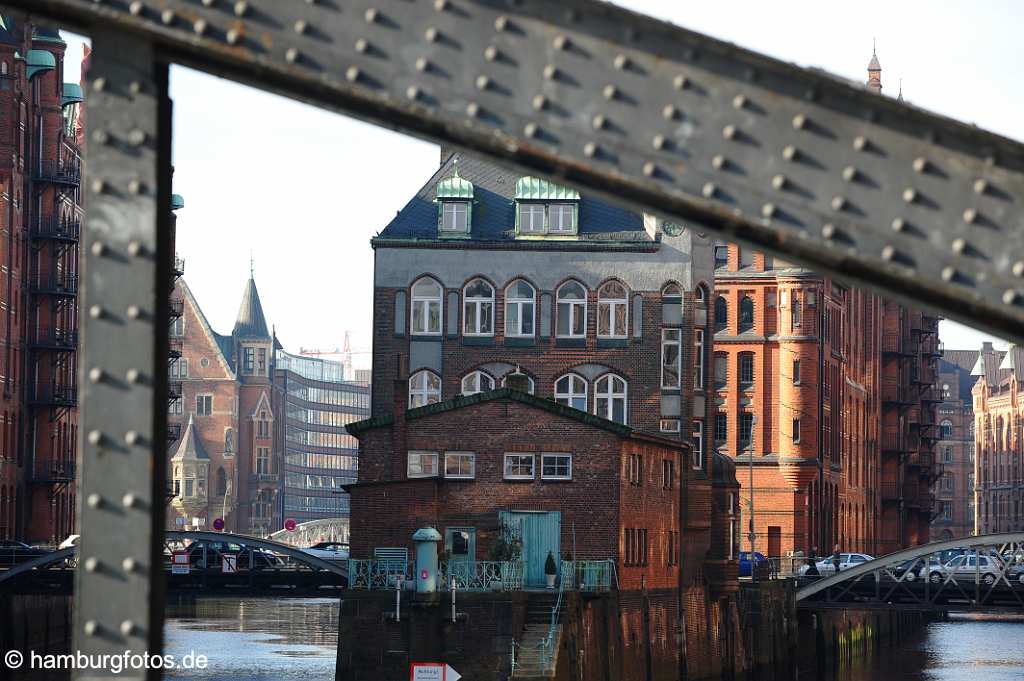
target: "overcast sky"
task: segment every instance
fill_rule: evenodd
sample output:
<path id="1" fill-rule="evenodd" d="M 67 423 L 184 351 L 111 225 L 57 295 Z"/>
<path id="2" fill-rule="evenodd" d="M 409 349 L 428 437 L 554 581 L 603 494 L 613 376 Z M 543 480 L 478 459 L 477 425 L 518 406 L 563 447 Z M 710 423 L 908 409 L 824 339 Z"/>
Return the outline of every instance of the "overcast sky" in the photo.
<path id="1" fill-rule="evenodd" d="M 434 171 L 440 157 L 437 146 L 187 69 L 173 67 L 171 89 L 174 105 L 174 192 L 184 195 L 185 208 L 178 212 L 178 252 L 187 260 L 185 277 L 215 330 L 230 332 L 253 256 L 256 280 L 267 316 L 287 349 L 340 347 L 346 330 L 351 330 L 354 349 L 368 352 L 371 343 L 372 251 L 368 244 Z M 892 0 L 743 2 L 722 0 L 712 3 L 671 0 L 622 0 L 619 4 L 799 65 L 819 67 L 846 78 L 864 81 L 874 38 L 883 70 L 883 94 L 895 96 L 902 77 L 904 97 L 911 103 L 1024 141 L 1024 88 L 1020 88 L 1024 53 L 1020 31 L 1024 23 L 1024 2 L 997 0 L 973 2 Z M 947 347 L 974 348 L 989 337 L 951 322 L 943 322 L 940 334 Z M 76 74 L 82 41 L 69 35 L 68 80 Z M 355 365 L 369 366 L 369 354 L 359 354 Z"/>

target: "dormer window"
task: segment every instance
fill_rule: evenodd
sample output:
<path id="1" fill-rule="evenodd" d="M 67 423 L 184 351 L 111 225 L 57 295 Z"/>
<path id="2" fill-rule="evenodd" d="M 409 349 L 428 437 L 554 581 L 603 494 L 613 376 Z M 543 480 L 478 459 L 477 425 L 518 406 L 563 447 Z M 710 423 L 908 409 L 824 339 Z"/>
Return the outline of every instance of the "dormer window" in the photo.
<path id="1" fill-rule="evenodd" d="M 519 206 L 519 226 L 521 234 L 545 234 L 545 214 L 544 205 L 539 203 L 521 203 Z"/>
<path id="2" fill-rule="evenodd" d="M 525 237 L 546 236 L 572 236 L 577 234 L 580 195 L 576 191 L 535 177 L 523 177 L 517 181 L 515 198 L 516 204 L 517 235 Z"/>
<path id="3" fill-rule="evenodd" d="M 554 203 L 549 205 L 549 215 L 550 223 L 549 232 L 553 234 L 576 234 L 576 209 L 575 205 L 568 203 Z"/>
<path id="4" fill-rule="evenodd" d="M 469 231 L 469 210 L 470 206 L 469 202 L 459 201 L 441 201 L 441 222 L 440 229 L 442 233 L 448 233 L 467 234 Z"/>
<path id="5" fill-rule="evenodd" d="M 442 237 L 469 238 L 472 222 L 472 202 L 474 195 L 474 187 L 472 183 L 460 177 L 458 171 L 457 158 L 452 163 L 453 168 L 452 175 L 438 182 L 436 189 L 436 201 L 438 205 L 438 234 Z"/>

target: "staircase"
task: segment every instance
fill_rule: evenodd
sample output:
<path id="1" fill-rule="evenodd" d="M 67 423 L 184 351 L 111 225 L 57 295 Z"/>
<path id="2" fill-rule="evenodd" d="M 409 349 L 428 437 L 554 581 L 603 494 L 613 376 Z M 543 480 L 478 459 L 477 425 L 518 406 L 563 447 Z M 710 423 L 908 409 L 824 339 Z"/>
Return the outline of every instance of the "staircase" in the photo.
<path id="1" fill-rule="evenodd" d="M 560 611 L 549 649 L 550 666 L 545 668 L 545 661 L 543 644 L 551 629 L 552 611 L 558 601 L 558 592 L 530 593 L 527 605 L 527 611 L 524 630 L 516 649 L 516 666 L 512 677 L 518 679 L 549 679 L 554 677 L 562 628 Z"/>

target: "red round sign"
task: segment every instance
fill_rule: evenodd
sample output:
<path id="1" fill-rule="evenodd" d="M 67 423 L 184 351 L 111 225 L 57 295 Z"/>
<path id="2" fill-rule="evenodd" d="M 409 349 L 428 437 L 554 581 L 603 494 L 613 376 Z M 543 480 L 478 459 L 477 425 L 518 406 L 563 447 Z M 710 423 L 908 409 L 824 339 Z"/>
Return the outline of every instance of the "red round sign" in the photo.
<path id="1" fill-rule="evenodd" d="M 421 579 L 425 580 L 428 579 L 429 574 L 427 570 L 423 569 L 420 574 L 421 578 Z"/>
<path id="2" fill-rule="evenodd" d="M 213 522 L 213 528 L 218 531 L 224 530 L 225 524 L 223 519 L 218 517 Z"/>
<path id="3" fill-rule="evenodd" d="M 294 519 L 290 518 L 285 520 L 284 525 L 285 529 L 290 532 L 295 530 L 297 525 L 296 521 Z"/>

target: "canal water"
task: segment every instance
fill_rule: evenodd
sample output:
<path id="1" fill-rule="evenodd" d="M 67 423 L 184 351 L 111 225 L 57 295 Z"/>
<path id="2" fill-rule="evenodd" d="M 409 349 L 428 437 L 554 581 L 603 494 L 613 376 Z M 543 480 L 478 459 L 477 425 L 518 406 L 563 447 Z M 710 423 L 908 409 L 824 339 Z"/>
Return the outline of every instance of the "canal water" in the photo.
<path id="1" fill-rule="evenodd" d="M 208 669 L 173 673 L 167 677 L 220 681 L 288 681 L 294 679 L 313 681 L 334 679 L 338 602 L 330 599 L 204 599 L 181 601 L 170 605 L 165 632 L 166 651 L 180 659 L 190 652 L 207 656 Z M 1021 681 L 1024 677 L 1024 621 L 981 621 L 960 619 L 929 624 L 925 630 L 893 647 L 881 647 L 868 657 L 854 659 L 839 667 L 820 671 L 804 670 L 796 673 L 797 681 L 964 681 Z"/>

